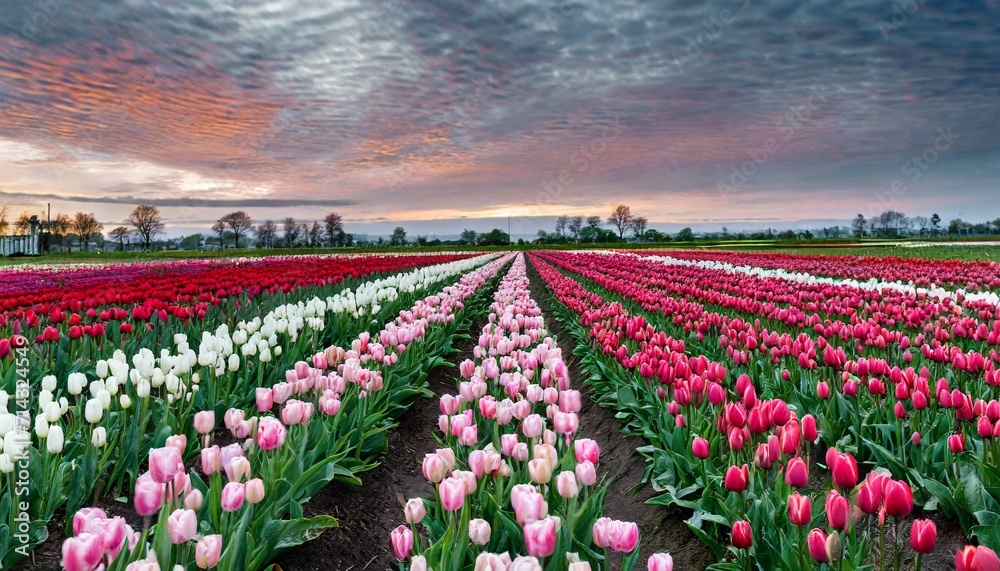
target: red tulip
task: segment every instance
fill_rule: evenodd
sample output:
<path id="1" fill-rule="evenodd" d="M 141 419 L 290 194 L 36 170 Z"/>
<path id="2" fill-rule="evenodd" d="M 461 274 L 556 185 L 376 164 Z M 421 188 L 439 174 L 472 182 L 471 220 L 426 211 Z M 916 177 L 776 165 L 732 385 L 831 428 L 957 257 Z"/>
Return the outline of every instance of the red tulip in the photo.
<path id="1" fill-rule="evenodd" d="M 937 535 L 936 525 L 930 520 L 914 520 L 911 529 L 910 537 L 911 539 L 911 546 L 913 550 L 919 553 L 931 553 L 935 547 Z"/>
<path id="2" fill-rule="evenodd" d="M 911 489 L 905 481 L 898 481 L 888 480 L 884 489 L 884 506 L 887 514 L 894 517 L 906 518 L 912 511 L 913 507 L 913 498 Z"/>
<path id="3" fill-rule="evenodd" d="M 948 441 L 948 446 L 951 452 L 956 454 L 965 451 L 965 437 L 964 433 L 962 434 L 954 434 L 949 436 Z"/>
<path id="4" fill-rule="evenodd" d="M 826 513 L 830 526 L 842 530 L 846 529 L 849 519 L 849 513 L 850 509 L 848 501 L 840 493 L 835 490 L 831 490 L 826 497 L 825 506 Z"/>
<path id="5" fill-rule="evenodd" d="M 826 545 L 828 537 L 826 533 L 821 529 L 815 527 L 808 535 L 807 542 L 810 554 L 816 562 L 823 563 L 828 561 Z"/>
<path id="6" fill-rule="evenodd" d="M 1000 559 L 994 551 L 984 546 L 967 546 L 956 553 L 955 561 L 956 571 L 1000 571 Z"/>
<path id="7" fill-rule="evenodd" d="M 826 399 L 830 397 L 831 391 L 829 385 L 824 381 L 820 381 L 817 385 L 817 394 L 820 399 Z"/>
<path id="8" fill-rule="evenodd" d="M 701 437 L 695 437 L 692 443 L 692 454 L 697 458 L 704 460 L 708 458 L 710 451 L 709 442 L 705 439 Z"/>
<path id="9" fill-rule="evenodd" d="M 751 526 L 749 522 L 745 520 L 740 520 L 733 523 L 732 528 L 732 545 L 739 549 L 747 549 L 751 547 L 753 542 L 753 534 Z"/>
<path id="10" fill-rule="evenodd" d="M 795 488 L 803 488 L 808 484 L 809 474 L 806 464 L 802 458 L 797 457 L 789 461 L 786 467 L 785 474 L 786 483 Z"/>
<path id="11" fill-rule="evenodd" d="M 729 491 L 738 493 L 742 492 L 747 488 L 749 476 L 748 466 L 745 463 L 742 467 L 730 466 L 727 471 L 725 477 L 725 486 Z"/>
<path id="12" fill-rule="evenodd" d="M 857 484 L 859 476 L 857 464 L 855 458 L 850 453 L 838 454 L 834 458 L 831 468 L 833 479 L 837 486 L 845 490 L 854 488 Z"/>
<path id="13" fill-rule="evenodd" d="M 818 438 L 818 431 L 815 417 L 810 414 L 804 415 L 801 421 L 802 435 L 807 442 L 815 443 Z"/>
<path id="14" fill-rule="evenodd" d="M 881 488 L 872 485 L 866 481 L 860 486 L 858 494 L 858 506 L 863 512 L 870 515 L 875 513 L 879 510 L 881 501 Z"/>
<path id="15" fill-rule="evenodd" d="M 804 496 L 798 493 L 793 493 L 788 500 L 788 512 L 789 518 L 793 525 L 803 527 L 809 524 L 811 517 L 811 503 L 808 496 Z"/>

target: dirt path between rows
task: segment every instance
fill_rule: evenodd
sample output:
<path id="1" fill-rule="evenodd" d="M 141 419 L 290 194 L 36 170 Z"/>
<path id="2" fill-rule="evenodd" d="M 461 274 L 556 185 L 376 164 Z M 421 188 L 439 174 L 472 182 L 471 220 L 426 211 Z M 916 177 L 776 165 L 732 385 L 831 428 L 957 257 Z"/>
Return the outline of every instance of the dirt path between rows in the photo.
<path id="1" fill-rule="evenodd" d="M 541 307 L 549 333 L 555 337 L 569 368 L 574 388 L 580 390 L 584 398 L 583 407 L 579 415 L 581 436 L 593 439 L 599 443 L 601 450 L 599 474 L 611 482 L 605 498 L 604 512 L 607 517 L 638 523 L 642 556 L 638 568 L 643 569 L 649 555 L 660 552 L 671 553 L 677 570 L 702 570 L 715 561 L 711 553 L 693 534 L 684 523 L 690 514 L 660 506 L 644 503 L 656 494 L 648 485 L 633 495 L 633 489 L 640 484 L 645 466 L 644 460 L 635 450 L 646 444 L 641 438 L 626 436 L 619 432 L 620 425 L 613 411 L 600 407 L 590 399 L 591 388 L 582 381 L 587 376 L 572 353 L 576 343 L 574 339 L 554 317 L 550 301 L 551 295 L 534 267 L 529 262 L 528 267 L 531 295 Z"/>

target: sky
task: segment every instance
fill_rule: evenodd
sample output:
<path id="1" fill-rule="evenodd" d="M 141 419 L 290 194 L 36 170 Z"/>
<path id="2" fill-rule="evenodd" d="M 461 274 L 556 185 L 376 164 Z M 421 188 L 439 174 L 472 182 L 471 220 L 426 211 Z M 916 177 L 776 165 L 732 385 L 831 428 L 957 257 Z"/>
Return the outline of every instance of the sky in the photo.
<path id="1" fill-rule="evenodd" d="M 160 206 L 172 234 L 202 230 L 227 211 L 246 209 L 255 220 L 316 219 L 333 210 L 344 215 L 348 232 L 386 233 L 399 224 L 433 236 L 503 226 L 508 216 L 515 234 L 532 234 L 556 214 L 607 215 L 615 204 L 627 203 L 655 227 L 788 227 L 832 224 L 894 208 L 915 215 L 984 220 L 1000 217 L 1000 0 L 939 1 L 935 0 L 657 0 L 653 1 L 549 0 L 0 0 L 0 201 L 12 211 L 94 212 L 110 230 L 139 202 Z"/>

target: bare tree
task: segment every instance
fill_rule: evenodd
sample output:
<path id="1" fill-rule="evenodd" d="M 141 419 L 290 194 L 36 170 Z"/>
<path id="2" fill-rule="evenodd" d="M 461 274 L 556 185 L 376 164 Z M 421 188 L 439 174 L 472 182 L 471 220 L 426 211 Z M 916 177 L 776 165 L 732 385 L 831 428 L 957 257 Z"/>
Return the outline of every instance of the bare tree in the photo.
<path id="1" fill-rule="evenodd" d="M 219 245 L 220 250 L 225 249 L 225 233 L 227 225 L 224 218 L 219 218 L 213 225 L 211 229 L 218 235 Z"/>
<path id="2" fill-rule="evenodd" d="M 308 231 L 309 243 L 310 247 L 318 247 L 321 245 L 322 237 L 322 227 L 318 221 L 314 221 Z"/>
<path id="3" fill-rule="evenodd" d="M 257 247 L 262 248 L 273 248 L 274 246 L 277 235 L 277 224 L 270 220 L 268 220 L 258 225 L 256 229 L 257 241 Z"/>
<path id="4" fill-rule="evenodd" d="M 5 203 L 4 205 L 0 205 L 0 235 L 5 234 L 9 227 L 9 223 L 7 219 L 8 207 Z"/>
<path id="5" fill-rule="evenodd" d="M 143 245 L 144 250 L 149 250 L 152 239 L 158 234 L 162 233 L 165 229 L 165 225 L 162 219 L 158 208 L 150 205 L 138 205 L 129 216 L 126 222 L 134 227 Z"/>
<path id="6" fill-rule="evenodd" d="M 602 218 L 599 216 L 589 216 L 586 220 L 586 225 L 590 228 L 595 230 L 601 227 L 602 222 Z"/>
<path id="7" fill-rule="evenodd" d="M 564 235 L 569 222 L 569 217 L 564 215 L 560 216 L 556 219 L 555 229 L 556 233 L 562 236 Z"/>
<path id="8" fill-rule="evenodd" d="M 243 211 L 237 211 L 226 215 L 219 220 L 225 225 L 223 226 L 233 232 L 235 239 L 235 247 L 239 250 L 240 238 L 253 228 L 253 220 L 247 212 Z"/>
<path id="9" fill-rule="evenodd" d="M 95 235 L 100 233 L 103 229 L 103 225 L 98 221 L 93 213 L 77 212 L 71 224 L 71 229 L 79 238 L 82 251 L 88 251 L 90 239 Z"/>
<path id="10" fill-rule="evenodd" d="M 130 231 L 127 227 L 123 226 L 118 226 L 110 231 L 109 235 L 113 241 L 118 242 L 119 246 L 119 251 L 123 252 L 125 247 L 125 241 L 129 235 Z"/>
<path id="11" fill-rule="evenodd" d="M 612 212 L 607 221 L 609 224 L 616 228 L 619 234 L 619 239 L 624 239 L 624 233 L 629 227 L 632 217 L 631 211 L 629 206 L 620 203 Z"/>
<path id="12" fill-rule="evenodd" d="M 570 219 L 568 225 L 568 229 L 574 241 L 578 241 L 580 237 L 580 233 L 583 227 L 583 222 L 584 220 L 582 216 L 575 216 Z"/>
<path id="13" fill-rule="evenodd" d="M 343 242 L 343 223 L 342 216 L 335 212 L 330 212 L 324 219 L 324 228 L 326 232 L 326 237 L 330 246 Z"/>
<path id="14" fill-rule="evenodd" d="M 632 218 L 629 224 L 630 228 L 634 234 L 637 241 L 641 241 L 646 231 L 648 224 L 648 220 L 646 217 L 638 216 Z"/>
<path id="15" fill-rule="evenodd" d="M 293 217 L 288 217 L 284 220 L 283 229 L 283 234 L 286 248 L 292 248 L 298 241 L 300 234 L 300 228 Z"/>

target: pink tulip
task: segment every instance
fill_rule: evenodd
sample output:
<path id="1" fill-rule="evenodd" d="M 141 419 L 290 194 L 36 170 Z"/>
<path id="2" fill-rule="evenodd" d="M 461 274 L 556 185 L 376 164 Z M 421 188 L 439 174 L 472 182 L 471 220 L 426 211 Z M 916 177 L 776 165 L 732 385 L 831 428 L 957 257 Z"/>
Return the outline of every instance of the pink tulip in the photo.
<path id="1" fill-rule="evenodd" d="M 177 473 L 183 470 L 183 465 L 181 451 L 174 447 L 169 447 L 151 449 L 149 453 L 149 473 L 154 482 L 164 484 L 173 480 Z"/>
<path id="2" fill-rule="evenodd" d="M 257 435 L 257 444 L 260 449 L 265 450 L 272 450 L 281 446 L 284 444 L 287 436 L 287 430 L 283 424 L 275 418 L 270 417 L 266 417 L 259 420 Z"/>
<path id="3" fill-rule="evenodd" d="M 195 551 L 195 561 L 199 569 L 208 569 L 216 566 L 221 558 L 222 546 L 222 536 L 218 534 L 206 536 L 196 544 Z"/>
<path id="4" fill-rule="evenodd" d="M 664 553 L 658 553 L 650 556 L 647 563 L 647 571 L 673 571 L 673 561 L 671 555 Z"/>
<path id="5" fill-rule="evenodd" d="M 220 446 L 214 445 L 214 446 L 202 449 L 201 454 L 202 470 L 205 475 L 210 475 L 215 473 L 222 469 L 222 460 Z"/>
<path id="6" fill-rule="evenodd" d="M 248 503 L 252 504 L 256 504 L 262 501 L 265 496 L 265 489 L 263 481 L 259 478 L 254 478 L 245 483 L 245 498 Z"/>
<path id="7" fill-rule="evenodd" d="M 412 531 L 406 525 L 400 525 L 391 532 L 390 536 L 394 554 L 398 560 L 403 560 L 409 558 L 412 553 L 414 538 Z"/>
<path id="8" fill-rule="evenodd" d="M 442 505 L 445 510 L 451 512 L 458 511 L 464 505 L 467 492 L 467 486 L 465 482 L 462 478 L 453 476 L 445 479 L 439 484 L 439 493 Z"/>
<path id="9" fill-rule="evenodd" d="M 408 524 L 413 524 L 420 523 L 426 515 L 426 510 L 423 500 L 414 498 L 409 500 L 406 504 L 404 510 L 405 518 Z"/>
<path id="10" fill-rule="evenodd" d="M 73 517 L 73 534 L 78 535 L 84 531 L 89 521 L 107 519 L 107 513 L 98 508 L 90 508 L 86 507 L 80 509 Z"/>
<path id="11" fill-rule="evenodd" d="M 273 389 L 267 388 L 259 387 L 255 389 L 255 399 L 258 412 L 266 412 L 272 409 L 274 404 L 274 398 Z"/>
<path id="12" fill-rule="evenodd" d="M 436 454 L 426 454 L 422 466 L 423 475 L 428 481 L 435 484 L 441 482 L 447 475 L 449 470 L 443 458 Z"/>
<path id="13" fill-rule="evenodd" d="M 235 512 L 241 508 L 245 499 L 245 486 L 237 482 L 230 482 L 223 488 L 221 498 L 221 506 L 224 511 L 229 512 Z"/>
<path id="14" fill-rule="evenodd" d="M 65 540 L 62 547 L 62 563 L 66 571 L 94 571 L 100 563 L 104 555 L 102 538 L 96 535 L 88 533 L 83 533 L 76 537 L 72 537 Z"/>
<path id="15" fill-rule="evenodd" d="M 204 501 L 204 497 L 201 491 L 195 488 L 189 491 L 185 494 L 183 504 L 186 509 L 194 510 L 196 512 L 200 510 Z"/>
<path id="16" fill-rule="evenodd" d="M 601 549 L 608 549 L 610 546 L 610 539 L 614 529 L 615 522 L 609 518 L 603 517 L 595 521 L 592 531 L 593 540 L 596 546 Z"/>
<path id="17" fill-rule="evenodd" d="M 566 499 L 578 497 L 579 492 L 579 486 L 575 472 L 563 471 L 557 477 L 556 481 L 558 494 Z"/>
<path id="18" fill-rule="evenodd" d="M 613 527 L 608 539 L 610 548 L 614 551 L 622 553 L 629 553 L 635 549 L 638 543 L 638 531 L 637 524 L 630 522 L 625 522 L 617 521 Z"/>
<path id="19" fill-rule="evenodd" d="M 188 542 L 196 536 L 198 524 L 196 513 L 192 510 L 186 509 L 179 509 L 171 513 L 168 519 L 168 530 L 172 543 L 176 545 Z"/>
<path id="20" fill-rule="evenodd" d="M 522 432 L 526 438 L 537 438 L 541 435 L 545 425 L 543 418 L 537 414 L 531 414 L 522 421 Z"/>
<path id="21" fill-rule="evenodd" d="M 553 425 L 556 432 L 563 435 L 570 436 L 575 433 L 578 428 L 579 422 L 577 414 L 572 412 L 566 413 L 560 411 L 555 413 L 553 421 Z"/>
<path id="22" fill-rule="evenodd" d="M 590 439 L 578 439 L 574 441 L 574 455 L 578 463 L 587 462 L 594 464 L 598 463 L 600 454 L 600 449 L 598 443 Z"/>
<path id="23" fill-rule="evenodd" d="M 435 453 L 444 461 L 448 471 L 454 470 L 457 462 L 456 457 L 454 451 L 450 448 L 444 448 L 440 449 L 436 449 Z"/>
<path id="24" fill-rule="evenodd" d="M 548 557 L 554 552 L 556 543 L 556 529 L 555 520 L 549 516 L 545 518 L 526 524 L 523 529 L 526 547 L 529 555 L 536 557 Z"/>
<path id="25" fill-rule="evenodd" d="M 489 523 L 483 519 L 476 518 L 469 521 L 469 527 L 468 532 L 470 540 L 473 543 L 480 546 L 484 546 L 489 542 L 491 535 L 491 528 Z"/>
<path id="26" fill-rule="evenodd" d="M 165 484 L 155 482 L 152 478 L 149 473 L 143 473 L 136 481 L 134 492 L 134 499 L 136 510 L 140 516 L 149 516 L 159 511 L 163 503 L 165 488 Z"/>
<path id="27" fill-rule="evenodd" d="M 588 461 L 583 461 L 585 462 L 578 463 L 575 469 L 575 473 L 581 484 L 588 486 L 593 486 L 596 482 L 596 470 L 595 465 Z"/>
<path id="28" fill-rule="evenodd" d="M 232 482 L 241 482 L 246 477 L 248 478 L 251 473 L 251 466 L 249 461 L 246 457 L 238 456 L 230 459 L 224 467 L 228 479 Z"/>
<path id="29" fill-rule="evenodd" d="M 518 523 L 523 526 L 543 518 L 548 514 L 548 506 L 543 495 L 532 489 L 519 495 L 516 504 L 512 495 L 512 504 L 515 510 L 515 516 Z"/>
<path id="30" fill-rule="evenodd" d="M 194 421 L 194 428 L 198 434 L 203 435 L 210 433 L 215 429 L 215 415 L 214 411 L 202 411 L 195 414 Z"/>
<path id="31" fill-rule="evenodd" d="M 567 390 L 559 393 L 558 400 L 560 411 L 577 413 L 581 411 L 582 405 L 580 392 L 576 390 Z"/>

